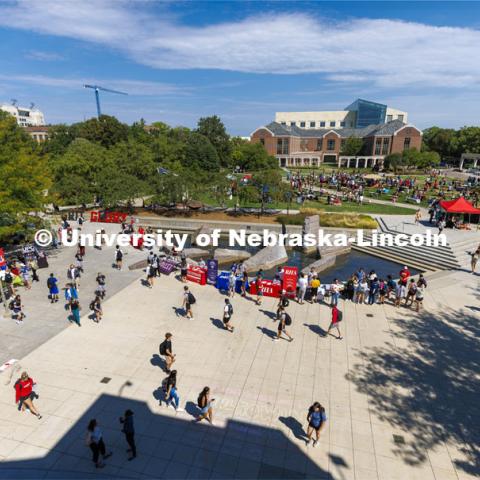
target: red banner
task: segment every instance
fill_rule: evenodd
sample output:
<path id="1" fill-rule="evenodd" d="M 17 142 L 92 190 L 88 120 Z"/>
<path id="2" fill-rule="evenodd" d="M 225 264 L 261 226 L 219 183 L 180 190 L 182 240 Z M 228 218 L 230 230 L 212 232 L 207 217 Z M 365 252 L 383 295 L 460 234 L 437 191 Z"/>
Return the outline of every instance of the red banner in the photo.
<path id="1" fill-rule="evenodd" d="M 281 290 L 281 284 L 277 282 L 270 280 L 262 280 L 262 284 L 261 289 L 264 296 L 273 297 L 279 297 Z M 257 295 L 257 291 L 256 280 L 250 283 L 249 294 Z"/>
<path id="2" fill-rule="evenodd" d="M 286 292 L 287 296 L 294 298 L 296 295 L 296 291 L 298 275 L 298 268 L 296 267 L 286 266 L 282 268 L 283 276 L 283 283 L 282 287 Z"/>
<path id="3" fill-rule="evenodd" d="M 6 266 L 6 262 L 4 254 L 4 251 L 1 247 L 0 249 L 0 268 L 2 268 Z"/>
<path id="4" fill-rule="evenodd" d="M 206 283 L 206 278 L 207 270 L 203 268 L 191 265 L 188 266 L 187 275 L 187 280 L 201 285 L 205 285 Z"/>
<path id="5" fill-rule="evenodd" d="M 125 221 L 128 215 L 127 213 L 117 212 L 109 212 L 92 211 L 90 214 L 90 222 L 117 223 L 121 223 Z"/>

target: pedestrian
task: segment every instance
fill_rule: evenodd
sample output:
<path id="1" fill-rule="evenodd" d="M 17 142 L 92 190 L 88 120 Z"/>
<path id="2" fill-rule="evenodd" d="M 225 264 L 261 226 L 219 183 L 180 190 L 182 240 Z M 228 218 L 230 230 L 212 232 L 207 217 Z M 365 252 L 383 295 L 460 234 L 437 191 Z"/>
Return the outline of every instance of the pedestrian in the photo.
<path id="1" fill-rule="evenodd" d="M 316 303 L 317 301 L 318 290 L 321 284 L 319 279 L 316 273 L 314 273 L 310 284 L 311 290 L 311 294 L 310 303 Z"/>
<path id="2" fill-rule="evenodd" d="M 165 393 L 165 398 L 167 407 L 172 406 L 177 412 L 181 412 L 185 410 L 180 408 L 180 399 L 177 390 L 177 370 L 172 370 L 167 378 L 164 383 Z"/>
<path id="3" fill-rule="evenodd" d="M 10 295 L 13 296 L 16 294 L 15 288 L 13 284 L 13 274 L 12 274 L 10 269 L 6 267 L 4 278 L 5 283 L 7 287 L 7 289 Z"/>
<path id="4" fill-rule="evenodd" d="M 166 373 L 170 373 L 171 369 L 171 366 L 175 360 L 176 355 L 172 352 L 172 339 L 173 335 L 169 332 L 165 334 L 165 340 L 161 343 L 159 347 L 159 354 L 165 357 Z"/>
<path id="5" fill-rule="evenodd" d="M 338 305 L 338 301 L 340 296 L 340 292 L 343 288 L 338 279 L 334 279 L 333 285 L 332 283 L 330 287 L 331 297 L 331 304 L 334 305 Z"/>
<path id="6" fill-rule="evenodd" d="M 225 328 L 229 331 L 233 333 L 234 329 L 234 327 L 230 325 L 230 323 L 233 313 L 233 307 L 230 302 L 230 301 L 227 297 L 225 300 L 225 304 L 223 314 L 223 321 Z"/>
<path id="7" fill-rule="evenodd" d="M 423 274 L 419 274 L 419 278 L 417 282 L 417 287 L 420 288 L 420 287 L 425 289 L 426 287 L 427 289 L 427 282 Z"/>
<path id="8" fill-rule="evenodd" d="M 389 299 L 392 292 L 393 292 L 395 296 L 396 291 L 396 284 L 392 277 L 392 275 L 387 275 L 387 293 L 386 298 Z"/>
<path id="9" fill-rule="evenodd" d="M 156 276 L 159 277 L 161 276 L 160 266 L 162 262 L 162 258 L 159 256 L 155 255 L 155 260 L 154 264 Z"/>
<path id="10" fill-rule="evenodd" d="M 210 398 L 211 394 L 210 389 L 207 385 L 199 395 L 197 400 L 197 404 L 200 409 L 200 413 L 196 419 L 197 423 L 206 418 L 211 425 L 213 421 L 213 414 L 212 403 L 216 400 Z"/>
<path id="11" fill-rule="evenodd" d="M 40 280 L 37 273 L 38 268 L 38 264 L 36 258 L 34 258 L 28 262 L 28 265 L 32 272 L 32 282 L 39 282 Z"/>
<path id="12" fill-rule="evenodd" d="M 245 269 L 242 273 L 241 286 L 241 295 L 242 297 L 246 297 L 246 293 L 248 282 L 248 275 Z M 242 263 L 242 267 L 244 266 Z"/>
<path id="13" fill-rule="evenodd" d="M 187 279 L 188 267 L 185 257 L 181 259 L 181 264 L 180 268 L 181 272 L 181 281 L 184 283 L 186 283 Z"/>
<path id="14" fill-rule="evenodd" d="M 409 304 L 413 306 L 413 303 L 416 297 L 417 286 L 414 279 L 412 278 L 409 283 L 408 286 L 407 293 L 405 301 L 405 306 L 408 306 Z"/>
<path id="15" fill-rule="evenodd" d="M 385 302 L 385 298 L 387 295 L 387 283 L 382 279 L 380 279 L 379 284 L 379 304 L 382 304 L 382 306 Z"/>
<path id="16" fill-rule="evenodd" d="M 299 278 L 297 284 L 298 292 L 297 296 L 297 300 L 299 304 L 303 304 L 304 302 L 306 292 L 308 283 L 307 282 L 307 278 L 306 280 L 305 274 L 302 273 Z"/>
<path id="17" fill-rule="evenodd" d="M 235 272 L 232 270 L 230 273 L 228 281 L 228 296 L 231 298 L 233 298 L 235 293 L 236 279 Z"/>
<path id="18" fill-rule="evenodd" d="M 307 431 L 307 439 L 306 444 L 309 445 L 312 437 L 313 431 L 315 431 L 316 437 L 313 442 L 313 447 L 315 447 L 319 440 L 321 431 L 324 427 L 327 419 L 325 409 L 319 402 L 315 402 L 308 410 L 307 419 L 308 424 Z"/>
<path id="19" fill-rule="evenodd" d="M 282 334 L 282 332 L 286 334 L 286 335 L 289 339 L 290 342 L 293 341 L 293 338 L 286 329 L 286 327 L 291 325 L 292 324 L 292 320 L 290 316 L 285 310 L 283 306 L 279 306 L 279 322 L 277 332 L 277 336 L 273 340 L 277 341 L 281 338 Z"/>
<path id="20" fill-rule="evenodd" d="M 446 223 L 443 218 L 439 220 L 437 224 L 438 230 L 438 234 L 440 234 L 442 233 L 444 228 L 445 228 Z"/>
<path id="21" fill-rule="evenodd" d="M 106 465 L 100 460 L 100 456 L 105 460 L 111 456 L 113 452 L 106 453 L 106 449 L 105 444 L 103 438 L 103 433 L 97 423 L 96 419 L 92 419 L 89 423 L 87 429 L 86 443 L 90 448 L 93 455 L 92 459 L 97 469 L 98 468 L 102 468 Z"/>
<path id="22" fill-rule="evenodd" d="M 31 289 L 30 280 L 30 275 L 29 268 L 27 264 L 23 264 L 25 265 L 22 265 L 21 270 L 20 270 L 23 283 L 23 284 L 28 290 Z"/>
<path id="23" fill-rule="evenodd" d="M 415 214 L 415 218 L 414 221 L 415 225 L 418 225 L 421 219 L 421 210 L 419 209 L 418 208 Z"/>
<path id="24" fill-rule="evenodd" d="M 121 270 L 122 269 L 123 257 L 123 253 L 119 246 L 117 245 L 116 244 L 115 257 L 115 267 L 117 270 Z"/>
<path id="25" fill-rule="evenodd" d="M 18 410 L 23 412 L 26 408 L 34 415 L 39 419 L 43 418 L 34 405 L 33 400 L 36 395 L 34 390 L 36 384 L 34 380 L 24 371 L 14 385 L 16 402 L 18 405 Z"/>
<path id="26" fill-rule="evenodd" d="M 80 312 L 81 308 L 78 299 L 74 298 L 73 298 L 70 304 L 70 308 L 72 316 L 73 321 L 80 327 L 81 327 L 80 318 Z"/>
<path id="27" fill-rule="evenodd" d="M 331 306 L 332 313 L 331 322 L 326 333 L 330 335 L 330 331 L 334 328 L 336 328 L 338 335 L 337 339 L 342 339 L 341 333 L 340 331 L 339 324 L 342 320 L 343 318 L 343 314 L 338 308 L 335 304 Z"/>
<path id="28" fill-rule="evenodd" d="M 368 283 L 365 275 L 359 282 L 358 288 L 357 291 L 356 299 L 355 303 L 359 304 L 363 304 L 365 301 L 365 297 L 368 290 Z"/>
<path id="29" fill-rule="evenodd" d="M 75 256 L 75 265 L 77 270 L 82 273 L 84 272 L 83 265 L 83 257 L 80 250 L 79 248 Z"/>
<path id="30" fill-rule="evenodd" d="M 474 274 L 476 269 L 476 267 L 480 253 L 480 249 L 478 249 L 471 253 L 471 273 Z"/>
<path id="31" fill-rule="evenodd" d="M 415 295 L 415 300 L 416 312 L 419 312 L 421 307 L 422 308 L 423 308 L 424 288 L 422 287 L 417 287 Z"/>
<path id="32" fill-rule="evenodd" d="M 194 319 L 193 315 L 192 306 L 196 301 L 196 300 L 193 294 L 189 291 L 189 287 L 188 286 L 184 286 L 183 301 L 183 305 L 181 306 L 185 309 L 186 315 L 186 317 L 192 320 Z"/>
<path id="33" fill-rule="evenodd" d="M 372 305 L 376 303 L 376 298 L 379 291 L 379 282 L 377 277 L 375 276 L 370 282 L 368 300 L 368 305 Z"/>
<path id="34" fill-rule="evenodd" d="M 148 264 L 147 267 L 146 271 L 147 279 L 147 284 L 150 289 L 154 288 L 153 287 L 154 282 L 154 278 L 156 275 L 155 270 L 155 266 L 154 268 L 153 264 Z"/>
<path id="35" fill-rule="evenodd" d="M 98 272 L 96 279 L 97 287 L 95 293 L 98 296 L 102 299 L 104 299 L 106 295 L 106 279 L 105 275 L 100 272 Z"/>
<path id="36" fill-rule="evenodd" d="M 52 304 L 58 302 L 59 298 L 58 299 L 59 291 L 57 283 L 58 281 L 52 272 L 50 275 L 48 279 L 47 280 L 47 286 L 49 290 L 49 297 Z"/>
<path id="37" fill-rule="evenodd" d="M 92 310 L 95 318 L 94 319 L 95 322 L 98 323 L 102 320 L 103 312 L 101 304 L 101 300 L 99 296 L 96 296 L 94 300 L 90 303 L 89 308 L 90 306 L 90 310 Z"/>
<path id="38" fill-rule="evenodd" d="M 395 298 L 395 304 L 394 304 L 396 308 L 400 307 L 401 301 L 402 299 L 406 297 L 406 287 L 402 282 L 400 279 L 396 285 Z"/>
<path id="39" fill-rule="evenodd" d="M 9 308 L 12 312 L 12 319 L 14 319 L 18 325 L 22 324 L 24 319 L 26 316 L 23 312 L 23 306 L 20 295 L 16 295 L 13 300 L 9 303 Z"/>
<path id="40" fill-rule="evenodd" d="M 257 296 L 256 303 L 257 305 L 261 305 L 263 296 L 263 281 L 261 273 L 258 273 L 255 282 L 257 290 Z"/>
<path id="41" fill-rule="evenodd" d="M 133 410 L 127 409 L 124 414 L 119 420 L 122 425 L 122 431 L 125 435 L 126 440 L 129 447 L 126 452 L 131 454 L 127 461 L 135 459 L 137 455 L 135 440 L 135 433 L 133 415 L 134 417 Z"/>
<path id="42" fill-rule="evenodd" d="M 72 263 L 69 267 L 67 270 L 67 277 L 69 280 L 72 286 L 77 290 L 79 289 L 79 282 L 78 278 L 79 276 L 79 272 Z"/>

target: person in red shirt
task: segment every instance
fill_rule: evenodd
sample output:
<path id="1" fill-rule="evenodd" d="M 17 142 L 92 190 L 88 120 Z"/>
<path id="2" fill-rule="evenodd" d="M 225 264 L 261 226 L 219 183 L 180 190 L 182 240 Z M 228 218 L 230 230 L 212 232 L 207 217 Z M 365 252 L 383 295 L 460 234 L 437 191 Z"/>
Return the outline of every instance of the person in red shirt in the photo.
<path id="1" fill-rule="evenodd" d="M 400 280 L 402 285 L 406 286 L 407 284 L 408 279 L 411 275 L 410 271 L 409 271 L 407 266 L 404 266 L 402 270 L 401 270 L 399 274 L 400 276 Z"/>
<path id="2" fill-rule="evenodd" d="M 330 330 L 333 328 L 337 328 L 338 335 L 337 339 L 342 339 L 341 333 L 339 328 L 339 324 L 342 319 L 342 312 L 338 309 L 336 305 L 332 305 L 332 317 L 331 322 L 328 329 L 327 334 L 330 334 Z"/>
<path id="3" fill-rule="evenodd" d="M 35 407 L 33 403 L 34 392 L 33 391 L 33 387 L 35 384 L 34 380 L 30 378 L 26 371 L 21 374 L 20 380 L 19 378 L 14 386 L 16 394 L 16 402 L 18 405 L 19 410 L 24 411 L 27 406 L 31 413 L 39 419 L 43 418 Z"/>

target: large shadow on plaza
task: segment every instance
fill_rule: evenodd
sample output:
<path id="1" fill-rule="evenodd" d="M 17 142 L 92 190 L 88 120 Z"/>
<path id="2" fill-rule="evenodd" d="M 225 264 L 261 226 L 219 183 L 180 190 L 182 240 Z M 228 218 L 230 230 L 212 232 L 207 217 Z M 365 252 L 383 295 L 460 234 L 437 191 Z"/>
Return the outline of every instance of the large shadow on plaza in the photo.
<path id="1" fill-rule="evenodd" d="M 413 440 L 395 446 L 395 453 L 409 464 L 420 464 L 427 461 L 426 450 L 441 448 L 444 441 L 454 443 L 461 453 L 451 456 L 456 468 L 472 474 L 480 474 L 480 406 L 478 399 L 480 388 L 480 326 L 478 317 L 468 308 L 456 310 L 448 309 L 434 316 L 426 312 L 406 312 L 402 317 L 390 320 L 395 327 L 395 344 L 367 349 L 357 354 L 355 363 L 347 378 L 354 383 L 359 391 L 369 395 L 370 408 L 374 408 L 374 414 L 399 430 L 403 430 L 412 435 Z"/>
<path id="2" fill-rule="evenodd" d="M 82 416 L 49 452 L 46 456 L 38 458 L 26 458 L 16 461 L 4 461 L 0 463 L 0 478 L 19 479 L 57 478 L 66 479 L 129 478 L 152 478 L 173 479 L 188 478 L 301 479 L 306 478 L 335 479 L 312 461 L 298 443 L 294 443 L 280 430 L 231 419 L 223 426 L 214 425 L 193 422 L 192 414 L 196 414 L 196 407 L 191 401 L 187 413 L 177 414 L 156 406 L 161 413 L 154 413 L 146 403 L 104 393 Z M 113 451 L 112 457 L 108 458 L 104 469 L 94 469 L 90 450 L 85 443 L 86 427 L 91 418 L 96 418 L 102 429 L 107 451 Z M 131 462 L 127 461 L 126 444 L 119 420 L 127 408 L 133 410 L 138 454 L 137 458 Z M 353 468 L 345 463 L 344 469 Z"/>

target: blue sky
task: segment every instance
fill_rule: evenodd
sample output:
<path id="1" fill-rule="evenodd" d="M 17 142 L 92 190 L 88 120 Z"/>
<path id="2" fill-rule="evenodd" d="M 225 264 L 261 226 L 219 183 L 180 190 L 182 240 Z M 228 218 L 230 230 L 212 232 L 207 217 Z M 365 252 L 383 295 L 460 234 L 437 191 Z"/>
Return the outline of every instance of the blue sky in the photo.
<path id="1" fill-rule="evenodd" d="M 80 121 L 95 115 L 94 93 L 81 87 L 86 82 L 128 92 L 129 96 L 102 94 L 102 111 L 129 123 L 142 118 L 149 122 L 159 120 L 170 124 L 194 127 L 198 117 L 215 114 L 221 116 L 231 134 L 247 135 L 259 126 L 272 120 L 276 111 L 340 110 L 359 97 L 381 102 L 409 112 L 409 120 L 421 128 L 435 125 L 457 127 L 479 123 L 480 87 L 480 4 L 475 2 L 167 2 L 116 0 L 41 0 L 0 0 L 0 103 L 16 98 L 24 106 L 34 101 L 51 123 Z"/>

